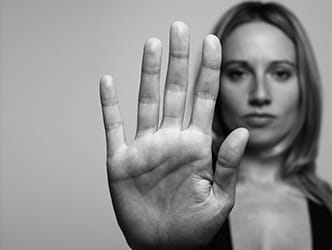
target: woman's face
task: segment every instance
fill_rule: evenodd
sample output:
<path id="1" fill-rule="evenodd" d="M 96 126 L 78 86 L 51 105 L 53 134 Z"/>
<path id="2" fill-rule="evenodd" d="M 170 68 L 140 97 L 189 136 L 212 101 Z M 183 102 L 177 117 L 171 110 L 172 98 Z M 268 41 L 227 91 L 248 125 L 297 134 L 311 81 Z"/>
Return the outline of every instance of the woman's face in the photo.
<path id="1" fill-rule="evenodd" d="M 221 109 L 223 118 L 228 129 L 233 129 L 240 126 L 247 128 L 250 132 L 249 146 L 255 148 L 261 148 L 268 149 L 278 144 L 287 134 L 291 129 L 297 118 L 299 102 L 299 86 L 296 67 L 296 54 L 294 44 L 281 30 L 274 26 L 264 22 L 251 22 L 235 28 L 224 42 L 223 47 L 223 64 L 220 89 L 222 98 Z"/>

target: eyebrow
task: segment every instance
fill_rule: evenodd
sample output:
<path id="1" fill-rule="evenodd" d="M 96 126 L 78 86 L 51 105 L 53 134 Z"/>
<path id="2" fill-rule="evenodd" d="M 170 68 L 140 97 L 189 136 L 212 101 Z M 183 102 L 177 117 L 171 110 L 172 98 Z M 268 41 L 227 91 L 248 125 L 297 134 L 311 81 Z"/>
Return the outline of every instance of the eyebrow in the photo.
<path id="1" fill-rule="evenodd" d="M 233 65 L 245 67 L 245 68 L 250 67 L 249 63 L 247 61 L 243 60 L 227 60 L 222 62 L 223 66 L 231 66 Z"/>
<path id="2" fill-rule="evenodd" d="M 251 67 L 249 62 L 245 60 L 227 60 L 223 62 L 223 66 L 230 66 L 234 65 L 241 66 L 246 68 L 250 68 Z M 273 65 L 287 64 L 288 65 L 295 68 L 297 64 L 292 61 L 288 60 L 274 60 L 269 63 L 270 66 Z"/>
<path id="3" fill-rule="evenodd" d="M 286 60 L 275 60 L 277 61 L 273 61 L 269 64 L 272 65 L 286 64 L 288 65 L 295 68 L 296 67 L 296 63 L 292 61 Z"/>

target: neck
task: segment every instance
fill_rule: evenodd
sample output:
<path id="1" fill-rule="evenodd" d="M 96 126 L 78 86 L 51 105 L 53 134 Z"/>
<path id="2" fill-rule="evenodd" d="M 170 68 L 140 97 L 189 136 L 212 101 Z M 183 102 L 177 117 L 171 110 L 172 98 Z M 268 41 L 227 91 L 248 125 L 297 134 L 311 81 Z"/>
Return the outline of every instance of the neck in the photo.
<path id="1" fill-rule="evenodd" d="M 275 183 L 281 180 L 280 176 L 280 172 L 282 165 L 283 159 L 283 155 L 274 156 L 258 157 L 250 154 L 246 154 L 243 158 L 240 165 L 239 172 L 239 183 L 245 184 L 262 185 L 266 185 Z"/>

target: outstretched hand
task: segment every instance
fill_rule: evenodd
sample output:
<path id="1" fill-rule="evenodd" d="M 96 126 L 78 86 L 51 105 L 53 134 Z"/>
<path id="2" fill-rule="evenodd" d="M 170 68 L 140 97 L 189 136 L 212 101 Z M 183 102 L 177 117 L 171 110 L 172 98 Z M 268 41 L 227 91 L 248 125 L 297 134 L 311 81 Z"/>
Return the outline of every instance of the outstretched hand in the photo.
<path id="1" fill-rule="evenodd" d="M 248 138 L 248 131 L 242 128 L 234 130 L 225 140 L 220 148 L 215 172 L 212 168 L 211 146 L 212 140 L 211 130 L 215 103 L 218 92 L 221 57 L 221 46 L 218 38 L 209 34 L 203 42 L 202 63 L 195 87 L 192 112 L 189 126 L 184 128 L 183 121 L 188 82 L 189 36 L 188 26 L 181 22 L 176 22 L 171 27 L 169 60 L 164 95 L 163 113 L 159 125 L 159 84 L 162 48 L 160 40 L 153 38 L 147 41 L 144 48 L 138 106 L 138 121 L 135 139 L 131 145 L 126 144 L 123 123 L 120 113 L 118 99 L 112 77 L 104 76 L 100 83 L 101 99 L 107 143 L 107 165 L 109 185 L 114 209 L 119 224 L 130 246 L 135 249 L 163 249 L 194 248 L 208 244 L 224 222 L 234 204 L 237 167 L 244 151 Z"/>

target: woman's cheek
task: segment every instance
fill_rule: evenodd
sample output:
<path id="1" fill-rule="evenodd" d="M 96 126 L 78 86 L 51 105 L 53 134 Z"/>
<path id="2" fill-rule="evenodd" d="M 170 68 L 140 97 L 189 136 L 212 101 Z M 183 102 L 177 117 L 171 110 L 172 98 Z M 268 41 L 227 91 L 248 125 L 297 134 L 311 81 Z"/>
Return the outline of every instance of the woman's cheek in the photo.
<path id="1" fill-rule="evenodd" d="M 240 95 L 241 91 L 237 89 L 231 87 L 226 84 L 221 88 L 221 95 L 222 99 L 221 106 L 222 116 L 224 117 L 224 121 L 229 129 L 234 129 L 234 128 L 239 126 L 240 124 L 240 118 L 242 111 L 244 105 L 245 95 L 241 94 Z"/>

